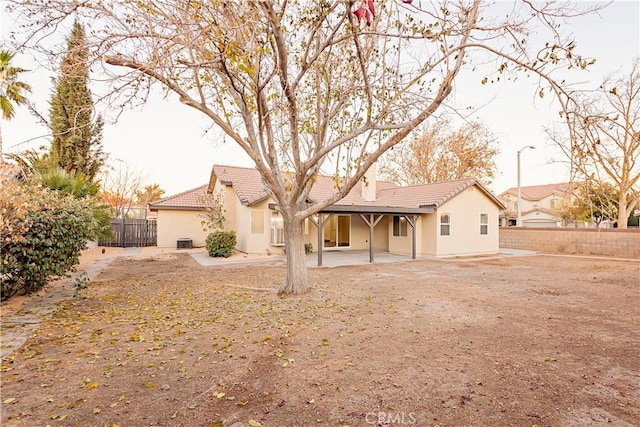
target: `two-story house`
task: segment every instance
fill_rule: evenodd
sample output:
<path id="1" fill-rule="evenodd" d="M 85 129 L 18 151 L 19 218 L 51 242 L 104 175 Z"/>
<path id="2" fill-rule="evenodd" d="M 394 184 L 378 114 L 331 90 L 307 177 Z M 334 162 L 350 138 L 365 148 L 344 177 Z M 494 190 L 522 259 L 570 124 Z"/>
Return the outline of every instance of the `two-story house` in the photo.
<path id="1" fill-rule="evenodd" d="M 522 227 L 555 227 L 572 226 L 585 227 L 584 223 L 577 224 L 567 223 L 562 214 L 564 209 L 572 204 L 579 184 L 575 183 L 559 183 L 542 185 L 521 187 L 521 205 Z M 506 207 L 500 217 L 500 226 L 515 226 L 517 221 L 518 192 L 516 187 L 508 189 L 502 193 L 498 197 Z"/>

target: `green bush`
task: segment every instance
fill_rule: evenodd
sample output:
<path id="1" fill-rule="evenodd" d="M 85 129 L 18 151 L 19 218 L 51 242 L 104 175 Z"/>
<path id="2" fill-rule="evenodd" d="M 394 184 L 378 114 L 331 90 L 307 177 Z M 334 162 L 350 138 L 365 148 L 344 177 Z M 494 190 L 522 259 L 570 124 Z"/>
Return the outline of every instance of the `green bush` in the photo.
<path id="1" fill-rule="evenodd" d="M 234 231 L 227 232 L 221 231 L 216 231 L 208 235 L 206 241 L 206 246 L 209 256 L 216 257 L 229 257 L 232 253 L 236 245 L 236 235 Z"/>
<path id="2" fill-rule="evenodd" d="M 49 280 L 64 276 L 71 272 L 78 263 L 80 254 L 86 247 L 88 241 L 97 239 L 99 233 L 104 232 L 102 221 L 96 216 L 96 206 L 90 198 L 77 198 L 44 188 L 14 183 L 3 185 L 0 196 L 0 251 L 1 255 L 0 274 L 0 299 L 5 300 L 17 294 L 39 291 Z"/>
<path id="3" fill-rule="evenodd" d="M 311 254 L 313 251 L 313 247 L 311 243 L 306 243 L 304 246 L 305 250 L 305 254 Z"/>

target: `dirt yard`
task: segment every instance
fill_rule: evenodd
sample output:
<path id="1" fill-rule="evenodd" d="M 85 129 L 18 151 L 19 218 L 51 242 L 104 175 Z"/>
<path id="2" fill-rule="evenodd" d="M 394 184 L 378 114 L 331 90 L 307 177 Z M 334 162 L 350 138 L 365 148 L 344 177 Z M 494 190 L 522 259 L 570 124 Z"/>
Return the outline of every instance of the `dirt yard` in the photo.
<path id="1" fill-rule="evenodd" d="M 307 296 L 279 298 L 272 290 L 284 279 L 284 263 L 201 267 L 185 253 L 142 259 L 118 258 L 93 281 L 83 300 L 70 300 L 18 351 L 2 363 L 2 426 L 367 426 L 372 425 L 459 426 L 531 426 L 640 425 L 640 262 L 540 256 L 473 261 L 425 261 L 308 270 L 314 288 Z"/>

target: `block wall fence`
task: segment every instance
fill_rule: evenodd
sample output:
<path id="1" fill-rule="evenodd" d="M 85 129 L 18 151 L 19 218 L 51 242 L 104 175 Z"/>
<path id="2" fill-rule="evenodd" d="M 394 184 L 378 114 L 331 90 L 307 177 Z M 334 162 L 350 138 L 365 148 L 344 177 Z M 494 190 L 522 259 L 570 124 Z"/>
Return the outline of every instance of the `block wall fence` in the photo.
<path id="1" fill-rule="evenodd" d="M 551 228 L 501 227 L 499 231 L 499 242 L 500 248 L 505 248 L 531 250 L 546 253 L 572 254 L 585 255 L 607 256 L 634 259 L 640 259 L 640 229 L 601 229 L 579 228 Z"/>

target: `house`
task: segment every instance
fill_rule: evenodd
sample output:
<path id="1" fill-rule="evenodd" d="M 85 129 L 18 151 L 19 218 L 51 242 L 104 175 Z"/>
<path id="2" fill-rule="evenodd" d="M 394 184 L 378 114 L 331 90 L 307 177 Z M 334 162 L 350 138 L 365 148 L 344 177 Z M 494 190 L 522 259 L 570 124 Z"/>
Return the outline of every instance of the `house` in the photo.
<path id="1" fill-rule="evenodd" d="M 208 233 L 202 228 L 202 215 L 211 204 L 211 197 L 207 192 L 208 185 L 205 184 L 194 189 L 164 198 L 150 204 L 148 209 L 155 214 L 157 223 L 157 247 L 176 247 L 179 239 L 190 239 L 193 246 L 198 247 L 203 247 Z"/>
<path id="2" fill-rule="evenodd" d="M 559 227 L 569 225 L 563 223 L 561 216 L 563 208 L 571 204 L 579 184 L 573 183 L 558 183 L 554 184 L 521 187 L 521 206 L 522 226 L 527 227 Z M 517 188 L 510 188 L 497 196 L 506 207 L 500 218 L 500 222 L 502 226 L 516 226 L 518 196 Z"/>
<path id="3" fill-rule="evenodd" d="M 345 198 L 305 221 L 304 239 L 318 253 L 320 264 L 322 251 L 333 250 L 358 250 L 369 249 L 371 260 L 375 250 L 408 255 L 412 257 L 425 256 L 440 257 L 462 255 L 490 254 L 498 251 L 498 227 L 499 211 L 505 207 L 488 189 L 474 179 L 467 179 L 407 187 L 400 187 L 393 183 L 375 180 L 375 165 L 366 174 L 365 185 L 358 183 Z M 284 249 L 284 232 L 282 219 L 275 203 L 269 196 L 256 169 L 231 166 L 214 165 L 207 191 L 220 196 L 225 210 L 225 230 L 235 230 L 237 235 L 237 250 L 247 253 L 282 253 Z M 193 211 L 205 208 L 195 204 L 192 193 L 202 194 L 202 187 L 167 198 L 153 204 L 151 208 L 158 211 L 158 245 L 175 246 L 176 237 L 192 237 L 185 231 L 179 230 L 181 221 L 193 220 Z M 322 200 L 335 191 L 333 177 L 319 176 L 309 196 L 312 202 Z M 204 233 L 195 233 L 192 228 L 194 243 L 204 241 Z M 174 229 L 164 231 L 165 223 Z"/>

